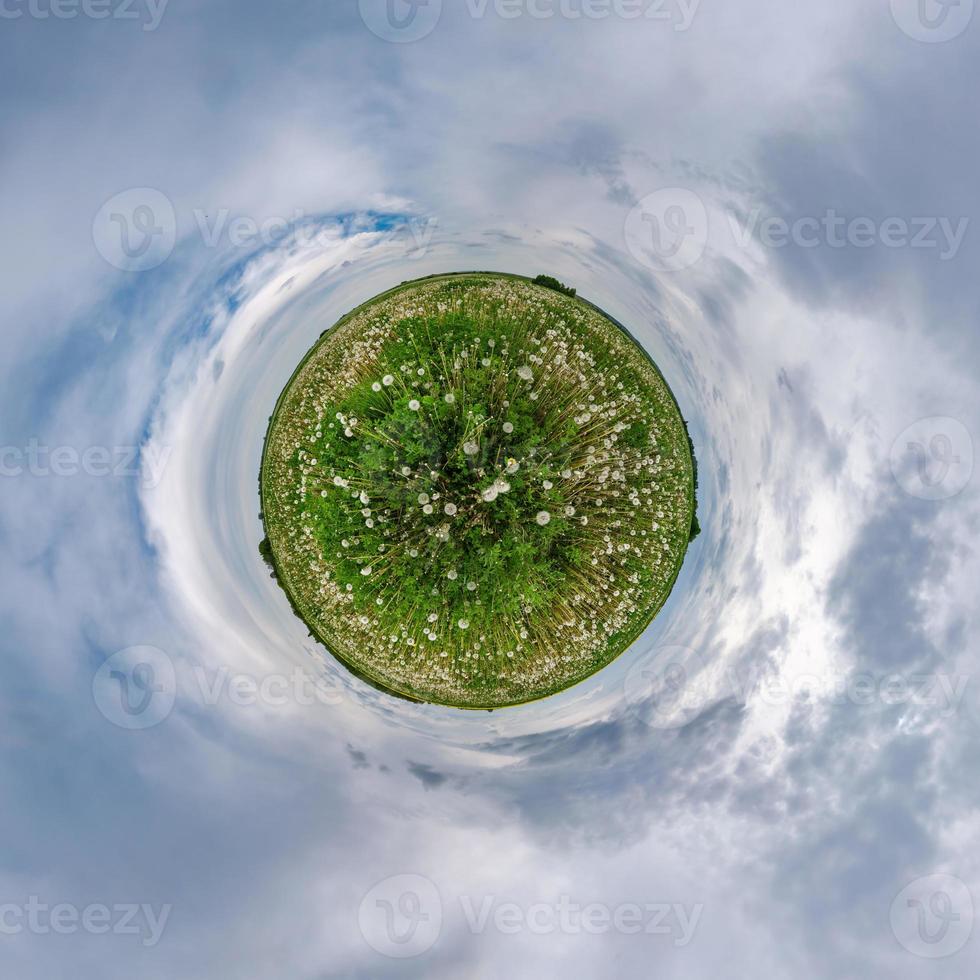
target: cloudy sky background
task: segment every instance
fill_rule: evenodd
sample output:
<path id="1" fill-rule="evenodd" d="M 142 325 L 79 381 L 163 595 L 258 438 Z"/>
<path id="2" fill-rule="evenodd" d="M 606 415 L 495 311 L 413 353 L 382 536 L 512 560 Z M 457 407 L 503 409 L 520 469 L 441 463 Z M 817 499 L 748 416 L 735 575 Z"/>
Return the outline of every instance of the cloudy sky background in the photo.
<path id="1" fill-rule="evenodd" d="M 973 905 L 980 900 L 977 495 L 971 455 L 980 423 L 980 194 L 975 100 L 980 32 L 968 0 L 956 8 L 883 0 L 800 5 L 667 1 L 642 18 L 569 16 L 584 5 L 446 3 L 421 8 L 400 35 L 380 3 L 113 2 L 109 18 L 37 16 L 50 8 L 7 0 L 0 23 L 0 204 L 3 217 L 0 378 L 2 809 L 0 960 L 5 977 L 156 978 L 603 977 L 966 977 L 980 969 Z M 279 391 L 316 336 L 357 303 L 406 278 L 472 268 L 557 275 L 627 325 L 665 372 L 690 423 L 700 466 L 702 531 L 665 609 L 632 651 L 588 682 L 547 702 L 485 715 L 409 705 L 365 688 L 313 645 L 259 559 L 257 472 L 265 426 Z M 161 935 L 28 928 L 30 896 L 47 905 L 168 907 Z M 470 921 L 490 899 L 545 918 L 562 901 L 664 916 L 655 934 L 608 925 L 514 929 Z M 114 473 L 58 473 L 47 454 L 31 466 L 31 445 L 110 452 Z M 147 660 L 164 688 L 140 717 L 121 711 L 119 679 Z M 147 202 L 158 237 L 142 272 L 121 253 L 117 213 L 141 228 Z M 234 677 L 287 680 L 287 695 L 236 700 Z M 684 239 L 679 261 L 658 250 L 653 221 Z M 783 242 L 766 218 L 807 221 L 805 237 Z M 377 898 L 394 903 L 396 936 L 415 929 L 408 944 L 392 944 Z M 853 223 L 840 244 L 822 223 L 831 211 Z M 268 235 L 233 234 L 235 217 L 267 225 Z"/>

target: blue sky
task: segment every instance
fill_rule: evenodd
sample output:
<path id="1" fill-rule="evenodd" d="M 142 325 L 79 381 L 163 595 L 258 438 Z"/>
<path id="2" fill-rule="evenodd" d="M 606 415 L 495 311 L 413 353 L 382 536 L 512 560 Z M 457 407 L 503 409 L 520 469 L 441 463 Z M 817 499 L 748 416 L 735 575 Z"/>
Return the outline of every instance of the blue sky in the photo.
<path id="1" fill-rule="evenodd" d="M 977 135 L 973 102 L 980 71 L 973 2 L 868 0 L 814 4 L 546 0 L 296 3 L 5 0 L 0 17 L 0 205 L 3 215 L 0 380 L 0 698 L 3 702 L 0 963 L 4 976 L 97 978 L 662 977 L 970 977 L 980 968 L 978 833 L 978 499 L 972 452 L 980 428 Z M 281 387 L 315 338 L 353 306 L 400 280 L 474 268 L 556 275 L 623 322 L 658 362 L 690 422 L 700 465 L 702 531 L 665 610 L 628 654 L 586 683 L 548 701 L 489 715 L 397 702 L 360 684 L 313 644 L 259 559 L 257 469 L 266 423 Z"/>

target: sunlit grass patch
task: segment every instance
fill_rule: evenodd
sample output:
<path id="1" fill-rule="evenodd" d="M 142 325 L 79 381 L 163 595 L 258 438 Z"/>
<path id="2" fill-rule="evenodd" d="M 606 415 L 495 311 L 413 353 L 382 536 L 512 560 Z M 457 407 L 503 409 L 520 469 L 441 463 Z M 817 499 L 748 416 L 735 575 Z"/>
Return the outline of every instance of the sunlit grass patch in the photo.
<path id="1" fill-rule="evenodd" d="M 315 635 L 356 673 L 380 687 L 410 698 L 465 707 L 496 707 L 540 698 L 564 689 L 608 664 L 634 640 L 665 601 L 684 557 L 694 518 L 693 460 L 684 424 L 671 393 L 651 361 L 624 331 L 600 311 L 551 284 L 483 273 L 436 277 L 404 285 L 368 302 L 325 333 L 291 379 L 270 422 L 260 482 L 268 541 L 264 548 L 294 606 Z"/>

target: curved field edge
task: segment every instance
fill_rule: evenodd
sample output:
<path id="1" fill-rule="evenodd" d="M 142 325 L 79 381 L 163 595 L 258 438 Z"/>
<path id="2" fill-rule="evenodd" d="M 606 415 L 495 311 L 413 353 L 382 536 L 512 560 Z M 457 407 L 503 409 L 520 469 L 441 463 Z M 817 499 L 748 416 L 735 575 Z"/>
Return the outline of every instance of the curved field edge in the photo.
<path id="1" fill-rule="evenodd" d="M 277 559 L 269 536 L 266 502 L 266 458 L 279 415 L 296 379 L 329 336 L 365 309 L 421 284 L 471 277 L 484 277 L 515 280 L 547 291 L 558 288 L 521 274 L 476 270 L 434 274 L 406 281 L 370 298 L 342 316 L 332 325 L 323 330 L 297 365 L 281 390 L 269 419 L 263 443 L 259 476 L 260 517 L 265 535 L 258 549 L 287 598 L 294 613 L 303 623 L 310 635 L 353 674 L 376 690 L 414 703 L 437 704 L 462 710 L 489 711 L 532 703 L 571 689 L 594 675 L 627 652 L 657 616 L 670 596 L 684 562 L 689 545 L 699 531 L 697 520 L 697 463 L 687 424 L 673 391 L 656 362 L 628 328 L 597 305 L 571 291 L 572 296 L 595 312 L 626 336 L 654 370 L 671 400 L 684 429 L 688 451 L 683 455 L 688 472 L 690 535 L 679 554 L 670 579 L 652 605 L 650 615 L 617 644 L 618 650 L 598 663 L 564 681 L 559 687 L 524 698 L 492 705 L 435 699 L 407 686 L 398 686 L 373 674 L 361 663 L 353 660 L 329 642 L 316 627 L 313 616 L 305 613 L 291 584 L 288 572 Z"/>

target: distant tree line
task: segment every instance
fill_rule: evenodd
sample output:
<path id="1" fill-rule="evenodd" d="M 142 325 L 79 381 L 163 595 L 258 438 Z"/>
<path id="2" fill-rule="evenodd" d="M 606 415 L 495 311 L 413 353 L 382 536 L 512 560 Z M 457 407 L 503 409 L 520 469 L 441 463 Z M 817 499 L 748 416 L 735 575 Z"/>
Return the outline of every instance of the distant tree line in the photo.
<path id="1" fill-rule="evenodd" d="M 571 297 L 576 296 L 576 289 L 565 285 L 555 278 L 547 275 L 539 275 L 534 278 L 533 283 L 553 290 Z"/>

